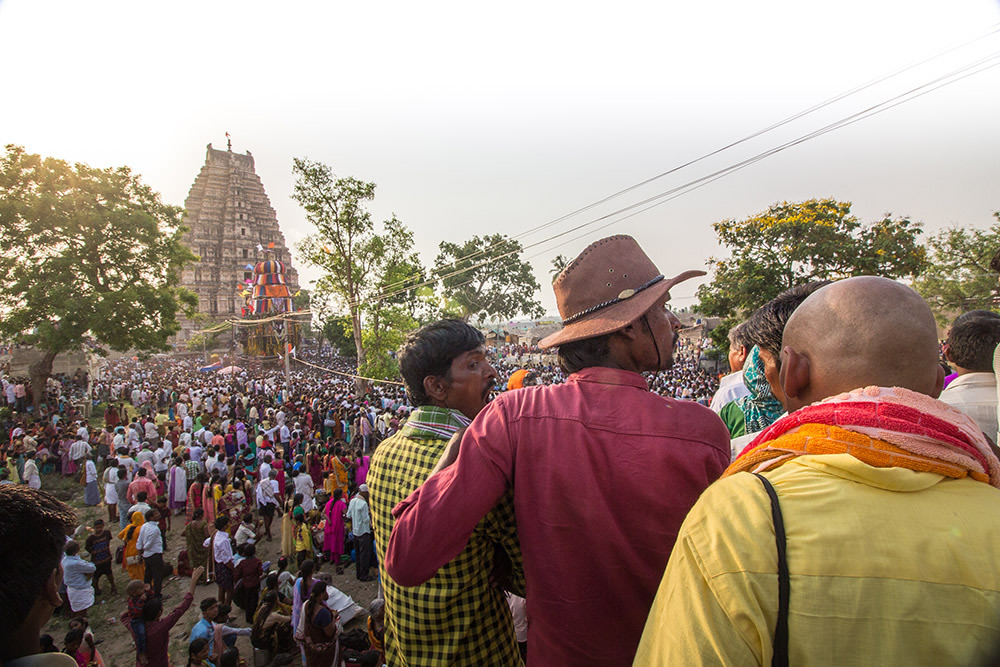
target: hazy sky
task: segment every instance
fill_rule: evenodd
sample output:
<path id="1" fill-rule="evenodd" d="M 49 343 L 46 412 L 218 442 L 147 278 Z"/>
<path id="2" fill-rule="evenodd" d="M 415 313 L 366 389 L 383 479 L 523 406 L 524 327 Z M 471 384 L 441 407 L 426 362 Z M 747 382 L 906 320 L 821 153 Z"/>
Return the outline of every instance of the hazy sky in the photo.
<path id="1" fill-rule="evenodd" d="M 462 2 L 139 2 L 0 0 L 0 56 L 5 100 L 0 107 L 0 140 L 34 152 L 98 166 L 130 165 L 170 203 L 182 205 L 205 157 L 206 143 L 222 148 L 229 131 L 236 151 L 250 151 L 290 245 L 311 231 L 300 208 L 291 200 L 293 156 L 325 161 L 341 176 L 353 176 L 379 184 L 372 211 L 378 221 L 394 213 L 414 231 L 425 263 L 432 263 L 440 240 L 463 241 L 474 233 L 521 233 L 714 150 L 863 83 L 997 30 L 1000 13 L 998 0 L 849 0 L 838 3 L 782 2 L 512 2 L 497 4 Z M 828 196 L 854 202 L 854 213 L 868 222 L 888 212 L 921 220 L 929 232 L 951 224 L 986 227 L 1000 204 L 1000 67 L 995 67 L 870 118 L 802 144 L 598 232 L 599 223 L 530 249 L 546 308 L 555 313 L 547 269 L 556 253 L 574 256 L 593 240 L 614 233 L 633 234 L 666 275 L 704 266 L 708 256 L 721 254 L 710 223 L 755 214 L 776 201 Z M 746 159 L 1000 51 L 1000 32 L 593 210 L 522 239 L 526 245 Z M 690 305 L 697 283 L 693 280 L 674 289 L 675 306 Z M 299 263 L 304 282 L 318 274 Z"/>

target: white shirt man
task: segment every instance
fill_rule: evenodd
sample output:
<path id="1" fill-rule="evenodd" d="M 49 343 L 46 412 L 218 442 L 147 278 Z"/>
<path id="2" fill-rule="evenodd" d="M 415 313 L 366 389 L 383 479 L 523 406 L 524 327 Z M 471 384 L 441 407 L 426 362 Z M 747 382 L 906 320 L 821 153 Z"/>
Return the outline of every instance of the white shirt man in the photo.
<path id="1" fill-rule="evenodd" d="M 137 461 L 140 466 L 147 462 L 153 463 L 154 459 L 154 453 L 149 449 L 148 444 L 135 456 Z"/>
<path id="2" fill-rule="evenodd" d="M 265 505 L 278 506 L 277 496 L 279 491 L 279 486 L 276 479 L 271 479 L 269 475 L 265 477 L 262 473 L 262 480 L 257 484 L 256 497 L 258 507 Z"/>
<path id="3" fill-rule="evenodd" d="M 85 440 L 77 440 L 70 446 L 69 455 L 70 459 L 74 461 L 79 461 L 86 454 L 90 452 L 90 444 Z"/>
<path id="4" fill-rule="evenodd" d="M 117 458 L 120 465 L 124 465 L 127 470 L 127 476 L 130 480 L 134 476 L 136 468 L 140 465 L 128 455 L 119 453 Z"/>
<path id="5" fill-rule="evenodd" d="M 347 511 L 347 517 L 352 521 L 352 528 L 351 532 L 355 535 L 364 535 L 371 532 L 370 511 L 368 503 L 360 493 L 351 498 Z"/>
<path id="6" fill-rule="evenodd" d="M 971 417 L 983 432 L 992 439 L 996 436 L 998 430 L 997 393 L 997 385 L 996 374 L 989 372 L 973 372 L 962 374 L 955 378 L 941 394 L 939 400 L 957 409 Z"/>
<path id="7" fill-rule="evenodd" d="M 208 538 L 204 541 L 203 546 L 213 548 L 214 557 L 215 563 L 227 563 L 233 561 L 233 556 L 232 547 L 228 535 L 225 531 L 217 531 L 213 536 Z"/>
<path id="8" fill-rule="evenodd" d="M 749 390 L 745 385 L 743 381 L 743 371 L 739 370 L 723 377 L 720 381 L 718 389 L 711 401 L 710 408 L 718 414 L 729 403 L 749 394 Z"/>
<path id="9" fill-rule="evenodd" d="M 155 521 L 148 521 L 141 526 L 138 536 L 136 547 L 144 558 L 148 558 L 153 555 L 163 553 L 162 536 L 158 523 Z"/>
<path id="10" fill-rule="evenodd" d="M 210 475 L 214 468 L 218 460 L 216 454 L 213 450 L 205 460 L 205 469 Z"/>
<path id="11" fill-rule="evenodd" d="M 301 471 L 300 474 L 294 478 L 295 492 L 303 494 L 303 500 L 302 505 L 303 511 L 307 513 L 313 509 L 315 505 L 313 496 L 314 492 L 314 487 L 313 482 L 309 474 Z"/>
<path id="12" fill-rule="evenodd" d="M 33 458 L 29 458 L 24 462 L 23 475 L 26 484 L 31 488 L 36 489 L 40 489 L 40 478 L 37 466 Z"/>
<path id="13" fill-rule="evenodd" d="M 166 461 L 167 457 L 167 453 L 162 442 L 160 442 L 156 449 L 153 452 L 153 459 L 154 471 L 158 473 L 167 471 L 168 465 Z"/>

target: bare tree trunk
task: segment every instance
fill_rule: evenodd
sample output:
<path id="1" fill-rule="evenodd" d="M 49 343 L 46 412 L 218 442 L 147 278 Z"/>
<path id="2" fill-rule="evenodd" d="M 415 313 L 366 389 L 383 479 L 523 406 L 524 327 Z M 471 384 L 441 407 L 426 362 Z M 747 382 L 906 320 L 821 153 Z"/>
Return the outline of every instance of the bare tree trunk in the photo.
<path id="1" fill-rule="evenodd" d="M 358 307 L 352 307 L 351 312 L 353 337 L 355 342 L 357 358 L 357 366 L 360 376 L 360 371 L 364 366 L 366 359 L 362 335 L 362 329 L 360 311 Z M 358 397 L 363 396 L 367 390 L 367 382 L 359 378 L 355 380 L 356 386 L 356 392 Z"/>
<path id="2" fill-rule="evenodd" d="M 38 360 L 29 365 L 29 375 L 34 407 L 37 415 L 40 413 L 41 405 L 45 398 L 47 386 L 47 380 L 51 375 L 53 363 L 57 353 L 53 351 L 46 350 Z"/>

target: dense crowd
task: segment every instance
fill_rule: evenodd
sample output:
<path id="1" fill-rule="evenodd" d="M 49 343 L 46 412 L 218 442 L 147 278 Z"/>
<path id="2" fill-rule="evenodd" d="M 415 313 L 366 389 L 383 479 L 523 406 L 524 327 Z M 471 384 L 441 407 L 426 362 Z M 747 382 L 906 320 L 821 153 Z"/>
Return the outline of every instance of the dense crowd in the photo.
<path id="1" fill-rule="evenodd" d="M 0 583 L 0 660 L 16 667 L 27 654 L 59 649 L 80 667 L 102 662 L 87 614 L 103 591 L 126 591 L 120 629 L 134 641 L 136 665 L 166 665 L 169 637 L 203 583 L 215 594 L 200 601 L 201 617 L 185 638 L 189 665 L 240 665 L 239 638 L 245 635 L 264 661 L 321 666 L 367 664 L 740 664 L 933 662 L 937 664 L 988 664 L 1000 646 L 1000 569 L 992 562 L 1000 514 L 996 366 L 1000 359 L 1000 314 L 975 310 L 956 319 L 942 348 L 927 304 L 910 287 L 871 276 L 797 286 L 764 304 L 730 334 L 730 373 L 720 384 L 700 364 L 709 342 L 682 338 L 680 322 L 665 307 L 671 286 L 697 273 L 665 279 L 632 239 L 617 235 L 591 245 L 553 284 L 565 326 L 537 345 L 487 349 L 482 333 L 455 319 L 432 323 L 409 333 L 398 355 L 402 381 L 371 382 L 359 393 L 352 363 L 327 350 L 303 352 L 287 379 L 283 369 L 252 368 L 222 375 L 200 371 L 196 362 L 165 357 L 111 361 L 93 390 L 103 412 L 88 422 L 69 399 L 87 378 L 58 378 L 37 415 L 30 408 L 31 389 L 14 379 L 3 383 L 9 411 L 0 427 L 0 553 L 9 565 Z M 93 525 L 78 528 L 76 512 L 42 490 L 61 477 L 78 482 Z M 378 586 L 367 614 L 334 586 L 353 564 L 354 579 Z M 39 632 L 60 605 L 74 621 L 60 644 Z M 164 580 L 190 576 L 190 587 L 173 611 L 165 613 Z M 940 353 L 956 368 L 946 380 Z"/>

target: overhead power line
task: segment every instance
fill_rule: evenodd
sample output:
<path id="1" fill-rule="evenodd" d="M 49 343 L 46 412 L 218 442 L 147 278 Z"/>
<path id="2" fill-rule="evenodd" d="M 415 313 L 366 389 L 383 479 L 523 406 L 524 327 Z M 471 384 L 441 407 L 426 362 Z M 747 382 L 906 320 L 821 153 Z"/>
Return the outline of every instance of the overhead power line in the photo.
<path id="1" fill-rule="evenodd" d="M 601 222 L 609 222 L 586 233 L 591 234 L 651 209 L 787 149 L 883 112 L 951 84 L 1000 65 L 1000 51 L 998 51 L 867 108 L 801 136 L 726 167 L 570 228 L 541 240 L 524 246 L 521 250 L 514 250 L 494 256 L 474 264 L 401 289 L 385 291 L 380 294 L 366 299 L 367 303 L 383 301 L 418 288 L 434 284 L 445 279 L 464 273 L 549 242 Z M 576 240 L 581 237 L 577 237 L 551 247 L 548 251 Z"/>
<path id="2" fill-rule="evenodd" d="M 530 228 L 511 237 L 512 239 L 519 240 L 571 218 L 656 181 L 768 133 L 851 96 L 873 87 L 895 77 L 990 37 L 1000 32 L 1000 24 L 996 24 L 984 34 L 951 47 L 934 55 L 891 71 L 867 82 L 844 91 L 826 100 L 794 114 L 784 119 L 689 161 L 674 167 L 547 222 Z M 505 241 L 483 248 L 461 257 L 457 257 L 453 261 L 438 268 L 443 269 L 454 268 L 461 262 L 480 257 L 503 245 Z M 388 292 L 405 285 L 413 276 L 385 285 L 384 290 Z"/>

